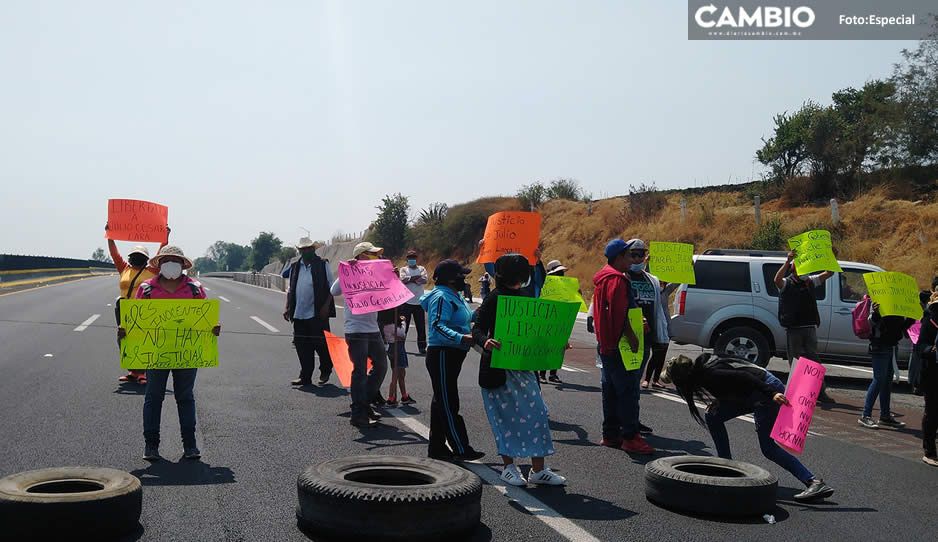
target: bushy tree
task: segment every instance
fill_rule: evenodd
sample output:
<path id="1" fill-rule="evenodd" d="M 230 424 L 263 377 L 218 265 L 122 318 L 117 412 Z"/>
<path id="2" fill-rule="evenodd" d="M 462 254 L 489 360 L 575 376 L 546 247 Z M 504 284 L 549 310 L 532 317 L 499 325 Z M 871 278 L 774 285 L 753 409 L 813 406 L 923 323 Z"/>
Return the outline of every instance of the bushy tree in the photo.
<path id="1" fill-rule="evenodd" d="M 109 263 L 113 263 L 111 259 L 105 251 L 100 247 L 96 248 L 92 253 L 91 260 L 99 262 Z"/>
<path id="2" fill-rule="evenodd" d="M 527 211 L 533 211 L 540 207 L 548 198 L 548 190 L 541 182 L 535 182 L 529 185 L 523 185 L 518 191 L 516 195 L 522 208 Z"/>
<path id="3" fill-rule="evenodd" d="M 582 190 L 578 181 L 571 179 L 556 179 L 550 183 L 547 189 L 547 195 L 548 199 L 563 199 L 573 201 L 579 201 L 582 196 Z"/>
<path id="4" fill-rule="evenodd" d="M 269 264 L 271 259 L 276 255 L 278 255 L 282 247 L 282 242 L 275 234 L 268 232 L 261 232 L 251 243 L 251 256 L 250 258 L 251 266 L 254 270 L 259 271 L 265 266 Z"/>
<path id="5" fill-rule="evenodd" d="M 382 200 L 382 204 L 376 207 L 379 215 L 373 225 L 371 236 L 375 243 L 385 249 L 385 255 L 391 259 L 400 256 L 406 247 L 408 236 L 408 219 L 410 208 L 409 199 L 397 192 L 393 195 L 386 195 Z"/>

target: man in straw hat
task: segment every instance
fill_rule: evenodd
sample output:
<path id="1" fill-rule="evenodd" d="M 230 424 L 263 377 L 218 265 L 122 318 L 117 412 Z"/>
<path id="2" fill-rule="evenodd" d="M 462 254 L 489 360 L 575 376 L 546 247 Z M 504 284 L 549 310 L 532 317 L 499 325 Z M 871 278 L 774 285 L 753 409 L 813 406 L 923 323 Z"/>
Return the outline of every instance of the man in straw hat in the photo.
<path id="1" fill-rule="evenodd" d="M 300 376 L 290 384 L 297 386 L 307 386 L 312 384 L 312 375 L 315 364 L 315 355 L 318 354 L 320 362 L 320 375 L 317 385 L 322 386 L 328 382 L 333 368 L 324 333 L 330 330 L 329 319 L 336 316 L 334 299 L 330 291 L 334 278 L 327 261 L 321 258 L 315 253 L 319 245 L 307 237 L 302 237 L 296 247 L 300 255 L 289 267 L 289 286 L 283 318 L 293 324 L 295 346 L 300 365 Z"/>

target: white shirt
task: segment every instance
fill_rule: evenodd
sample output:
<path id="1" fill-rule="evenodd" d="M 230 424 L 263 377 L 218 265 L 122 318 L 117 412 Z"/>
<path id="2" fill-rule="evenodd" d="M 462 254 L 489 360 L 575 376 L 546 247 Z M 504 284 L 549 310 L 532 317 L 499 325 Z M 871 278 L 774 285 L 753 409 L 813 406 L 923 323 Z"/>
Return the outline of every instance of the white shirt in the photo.
<path id="1" fill-rule="evenodd" d="M 421 296 L 425 293 L 424 285 L 428 284 L 428 277 L 426 269 L 419 265 L 413 268 L 406 266 L 402 267 L 399 272 L 399 278 L 403 281 L 408 278 L 414 277 L 418 277 L 417 282 L 408 282 L 404 285 L 415 295 L 406 303 L 410 305 L 419 305 Z"/>

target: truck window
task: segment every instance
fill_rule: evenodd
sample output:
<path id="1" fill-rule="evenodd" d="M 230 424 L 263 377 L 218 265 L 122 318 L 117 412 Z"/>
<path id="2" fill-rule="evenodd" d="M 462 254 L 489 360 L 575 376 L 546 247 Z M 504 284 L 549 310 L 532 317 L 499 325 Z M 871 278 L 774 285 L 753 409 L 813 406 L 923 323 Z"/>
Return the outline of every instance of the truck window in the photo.
<path id="1" fill-rule="evenodd" d="M 853 269 L 846 268 L 839 274 L 840 286 L 840 298 L 842 302 L 850 302 L 855 303 L 860 301 L 867 292 L 867 288 L 862 274 L 870 272 L 865 270 Z"/>
<path id="2" fill-rule="evenodd" d="M 750 268 L 748 262 L 735 262 L 704 260 L 698 259 L 695 263 L 694 268 L 696 279 L 696 285 L 688 285 L 689 288 L 743 292 L 751 292 L 751 283 Z"/>
<path id="3" fill-rule="evenodd" d="M 766 293 L 772 297 L 778 297 L 779 292 L 774 282 L 774 277 L 781 265 L 778 263 L 765 263 L 762 267 L 762 272 L 765 283 Z M 824 282 L 823 286 L 815 289 L 815 296 L 817 301 L 825 300 L 828 280 Z"/>

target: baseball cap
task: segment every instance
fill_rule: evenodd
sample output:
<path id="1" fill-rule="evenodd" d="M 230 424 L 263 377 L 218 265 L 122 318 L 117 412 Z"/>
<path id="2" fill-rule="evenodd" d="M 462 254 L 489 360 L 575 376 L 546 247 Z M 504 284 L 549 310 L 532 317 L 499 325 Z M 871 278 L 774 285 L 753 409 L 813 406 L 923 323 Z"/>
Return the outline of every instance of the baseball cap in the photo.
<path id="1" fill-rule="evenodd" d="M 433 278 L 435 282 L 444 282 L 455 279 L 460 276 L 464 276 L 469 274 L 471 270 L 465 267 L 457 261 L 452 259 L 447 259 L 440 261 L 434 269 Z"/>
<path id="2" fill-rule="evenodd" d="M 353 258 L 358 256 L 364 253 L 372 253 L 376 254 L 382 252 L 384 248 L 377 247 L 369 242 L 361 242 L 356 245 L 353 249 L 352 254 Z"/>

